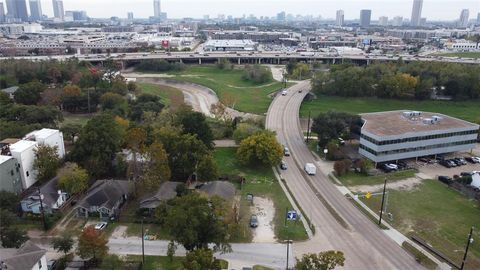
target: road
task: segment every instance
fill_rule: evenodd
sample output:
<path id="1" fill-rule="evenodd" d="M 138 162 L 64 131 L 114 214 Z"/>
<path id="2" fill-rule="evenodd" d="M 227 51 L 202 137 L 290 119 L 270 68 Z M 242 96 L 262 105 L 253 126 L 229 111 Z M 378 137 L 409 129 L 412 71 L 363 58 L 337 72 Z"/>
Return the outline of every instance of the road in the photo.
<path id="1" fill-rule="evenodd" d="M 346 258 L 345 269 L 423 269 L 411 256 L 392 240 L 340 193 L 324 172 L 317 170 L 316 176 L 307 176 L 303 171 L 304 163 L 313 162 L 314 158 L 304 142 L 303 135 L 301 131 L 298 116 L 301 103 L 310 88 L 309 81 L 304 81 L 289 88 L 286 96 L 277 96 L 272 103 L 267 114 L 266 127 L 276 132 L 279 141 L 290 148 L 292 156 L 284 158 L 288 165 L 288 170 L 283 172 L 282 175 L 294 196 L 305 213 L 315 226 L 316 230 L 315 236 L 308 241 L 294 244 L 293 248 L 295 256 L 299 257 L 305 253 L 322 251 L 332 249 L 343 251 Z M 332 213 L 336 213 L 345 225 L 342 225 Z M 304 91 L 299 93 L 300 88 Z"/>

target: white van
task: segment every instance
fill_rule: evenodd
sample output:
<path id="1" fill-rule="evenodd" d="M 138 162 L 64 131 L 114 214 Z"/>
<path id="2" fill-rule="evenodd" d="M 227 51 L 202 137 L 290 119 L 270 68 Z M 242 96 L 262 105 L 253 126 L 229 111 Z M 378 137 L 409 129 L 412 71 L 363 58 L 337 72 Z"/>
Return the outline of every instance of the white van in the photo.
<path id="1" fill-rule="evenodd" d="M 312 163 L 306 163 L 304 168 L 308 175 L 315 175 L 316 173 L 316 168 L 314 164 Z"/>

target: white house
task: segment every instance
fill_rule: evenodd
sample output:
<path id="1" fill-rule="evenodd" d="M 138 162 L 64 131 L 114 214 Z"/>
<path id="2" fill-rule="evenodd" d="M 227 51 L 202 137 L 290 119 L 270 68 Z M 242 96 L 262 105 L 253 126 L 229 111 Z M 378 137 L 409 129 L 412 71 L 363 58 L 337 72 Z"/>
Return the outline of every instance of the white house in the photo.
<path id="1" fill-rule="evenodd" d="M 57 152 L 60 158 L 63 158 L 65 155 L 65 148 L 64 144 L 63 133 L 58 130 L 53 129 L 43 128 L 44 129 L 34 131 L 28 134 L 24 137 L 24 140 L 36 141 L 38 144 L 43 145 L 47 145 L 53 147 L 57 146 Z"/>
<path id="2" fill-rule="evenodd" d="M 35 158 L 35 154 L 34 150 L 35 150 L 38 144 L 34 141 L 21 140 L 10 145 L 10 151 L 13 158 L 15 158 L 20 165 L 20 174 L 22 179 L 22 183 L 23 189 L 27 189 L 31 186 L 37 181 L 36 172 L 33 167 L 33 165 Z"/>
<path id="3" fill-rule="evenodd" d="M 1 260 L 0 265 L 0 269 L 25 270 L 48 270 L 46 254 L 46 250 L 40 248 L 34 244 L 30 241 L 26 241 L 19 249 L 9 248 L 0 248 L 0 256 Z"/>

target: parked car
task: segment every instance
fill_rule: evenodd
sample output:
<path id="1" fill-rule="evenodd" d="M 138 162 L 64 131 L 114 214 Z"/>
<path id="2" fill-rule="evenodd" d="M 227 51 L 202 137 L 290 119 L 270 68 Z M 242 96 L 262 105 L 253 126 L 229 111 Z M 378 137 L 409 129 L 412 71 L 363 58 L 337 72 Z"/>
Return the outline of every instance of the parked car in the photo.
<path id="1" fill-rule="evenodd" d="M 102 230 L 106 228 L 108 224 L 107 222 L 100 222 L 96 224 L 95 227 L 96 230 Z"/>
<path id="2" fill-rule="evenodd" d="M 451 160 L 458 166 L 466 165 L 468 163 L 464 160 L 466 159 L 460 158 L 455 158 Z"/>
<path id="3" fill-rule="evenodd" d="M 453 182 L 452 178 L 447 176 L 438 176 L 438 180 L 448 185 L 451 185 Z"/>
<path id="4" fill-rule="evenodd" d="M 250 226 L 251 228 L 255 228 L 258 227 L 258 219 L 256 215 L 251 215 L 250 222 Z"/>
<path id="5" fill-rule="evenodd" d="M 390 172 L 398 170 L 398 166 L 395 164 L 390 163 L 386 163 L 384 164 L 383 164 L 381 168 L 386 172 Z"/>
<path id="6" fill-rule="evenodd" d="M 463 177 L 469 176 L 473 176 L 474 174 L 474 172 L 462 172 L 459 174 Z"/>
<path id="7" fill-rule="evenodd" d="M 338 138 L 339 145 L 343 146 L 344 144 L 345 146 L 345 141 L 341 138 Z"/>
<path id="8" fill-rule="evenodd" d="M 283 95 L 281 96 L 286 96 L 287 94 L 287 90 L 283 89 L 285 90 L 282 90 L 281 94 Z"/>
<path id="9" fill-rule="evenodd" d="M 456 167 L 458 165 L 452 160 L 442 160 L 441 162 L 440 160 L 440 165 L 441 165 L 448 168 Z"/>
<path id="10" fill-rule="evenodd" d="M 480 163 L 480 157 L 466 157 L 465 160 L 471 163 Z"/>
<path id="11" fill-rule="evenodd" d="M 57 264 L 57 260 L 49 260 L 47 263 L 47 270 L 51 270 L 55 269 Z"/>
<path id="12" fill-rule="evenodd" d="M 280 169 L 281 168 L 283 170 L 287 170 L 287 164 L 283 161 L 281 161 Z"/>
<path id="13" fill-rule="evenodd" d="M 286 156 L 290 156 L 290 152 L 288 147 L 284 147 L 284 155 Z"/>

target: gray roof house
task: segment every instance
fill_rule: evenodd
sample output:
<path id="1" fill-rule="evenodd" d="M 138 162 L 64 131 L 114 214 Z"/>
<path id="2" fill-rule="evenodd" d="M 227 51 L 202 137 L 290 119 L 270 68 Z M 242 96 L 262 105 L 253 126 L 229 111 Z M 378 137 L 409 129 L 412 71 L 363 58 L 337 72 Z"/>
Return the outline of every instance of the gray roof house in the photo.
<path id="1" fill-rule="evenodd" d="M 0 269 L 17 270 L 47 270 L 46 250 L 40 248 L 34 244 L 30 241 L 26 241 L 19 249 L 9 248 L 0 248 Z"/>
<path id="2" fill-rule="evenodd" d="M 58 186 L 58 178 L 54 177 L 40 188 L 40 193 L 42 197 L 42 200 L 44 211 L 48 213 L 52 213 L 53 211 L 58 209 L 68 200 L 69 196 L 66 192 L 61 190 Z M 40 201 L 40 197 L 37 190 L 35 189 L 21 200 L 21 207 L 23 212 L 30 212 L 36 214 L 41 214 Z"/>
<path id="3" fill-rule="evenodd" d="M 176 192 L 176 188 L 179 183 L 180 185 L 180 182 L 172 182 L 169 181 L 162 183 L 158 191 L 143 198 L 140 202 L 140 208 L 149 209 L 153 209 L 158 207 L 162 201 L 170 200 L 171 199 L 175 198 L 177 194 Z"/>
<path id="4" fill-rule="evenodd" d="M 82 201 L 77 204 L 77 216 L 88 218 L 89 214 L 98 214 L 101 219 L 104 218 L 114 217 L 118 215 L 120 208 L 127 199 L 129 192 L 129 181 L 123 180 L 97 180 L 90 188 L 87 194 Z"/>
<path id="5" fill-rule="evenodd" d="M 205 183 L 201 184 L 198 188 L 198 191 L 205 193 L 209 196 L 218 196 L 228 201 L 233 199 L 235 195 L 236 190 L 235 186 L 231 183 L 227 181 L 212 181 L 210 182 Z"/>
<path id="6" fill-rule="evenodd" d="M 0 90 L 0 91 L 5 93 L 8 94 L 11 99 L 14 99 L 14 96 L 15 92 L 20 88 L 17 86 L 14 86 L 6 88 Z"/>

